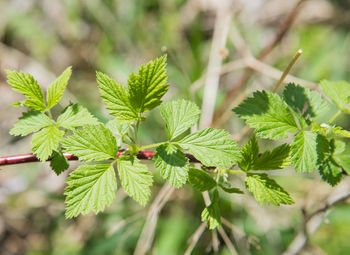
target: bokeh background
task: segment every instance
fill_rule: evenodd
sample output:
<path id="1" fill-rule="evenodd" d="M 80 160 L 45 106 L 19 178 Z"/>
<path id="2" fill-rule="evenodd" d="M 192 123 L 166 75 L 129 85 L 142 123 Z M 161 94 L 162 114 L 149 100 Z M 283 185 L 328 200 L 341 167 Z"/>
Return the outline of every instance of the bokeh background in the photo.
<path id="1" fill-rule="evenodd" d="M 73 65 L 73 74 L 61 106 L 55 108 L 57 115 L 69 101 L 78 102 L 86 107 L 103 122 L 111 118 L 101 103 L 95 79 L 95 70 L 103 71 L 125 84 L 129 73 L 141 64 L 167 53 L 170 90 L 164 99 L 183 98 L 194 100 L 199 106 L 206 105 L 208 100 L 215 103 L 215 108 L 205 110 L 201 116 L 208 116 L 212 125 L 227 129 L 241 144 L 248 139 L 244 134 L 243 123 L 231 114 L 232 107 L 256 89 L 271 89 L 298 49 L 302 48 L 303 52 L 287 79 L 315 89 L 321 79 L 350 81 L 350 0 L 340 0 L 133 0 L 0 0 L 0 156 L 30 153 L 29 138 L 11 137 L 8 133 L 23 109 L 11 107 L 12 103 L 20 99 L 20 95 L 12 91 L 7 83 L 4 70 L 15 69 L 31 73 L 44 89 L 69 65 Z M 98 216 L 91 214 L 71 220 L 64 220 L 64 182 L 69 172 L 77 167 L 78 162 L 72 162 L 70 169 L 58 177 L 50 170 L 48 164 L 34 163 L 2 167 L 0 171 L 0 255 L 25 254 L 35 255 L 44 254 L 61 255 L 65 254 L 90 255 L 131 254 L 137 249 L 136 254 L 142 254 L 141 248 L 147 247 L 147 254 L 184 254 L 193 241 L 193 234 L 203 231 L 191 254 L 231 254 L 232 250 L 222 234 L 201 229 L 200 214 L 204 207 L 203 196 L 188 185 L 172 192 L 162 204 L 156 195 L 169 190 L 153 169 L 156 181 L 149 205 L 144 208 L 126 196 L 122 190 L 118 190 L 113 204 Z M 222 195 L 221 212 L 226 221 L 222 228 L 240 254 L 280 254 L 289 249 L 298 234 L 302 234 L 305 223 L 303 212 L 311 212 L 350 188 L 349 177 L 334 189 L 320 181 L 320 176 L 295 174 L 292 169 L 275 172 L 275 178 L 295 199 L 296 205 L 278 207 L 268 206 L 262 207 L 249 195 Z M 327 213 L 319 215 L 302 254 L 350 254 L 350 203 L 341 203 Z M 160 141 L 165 138 L 164 125 L 157 110 L 150 114 L 141 131 L 141 139 L 145 144 Z M 215 72 L 219 87 L 215 98 L 203 98 L 204 89 L 211 81 L 215 82 Z M 350 121 L 344 117 L 337 120 L 349 130 Z M 239 187 L 243 187 L 242 180 L 237 176 L 231 180 Z M 269 141 L 260 141 L 268 149 L 275 145 Z M 206 79 L 210 70 L 214 75 L 214 80 Z M 215 112 L 214 119 L 210 117 L 210 110 Z"/>

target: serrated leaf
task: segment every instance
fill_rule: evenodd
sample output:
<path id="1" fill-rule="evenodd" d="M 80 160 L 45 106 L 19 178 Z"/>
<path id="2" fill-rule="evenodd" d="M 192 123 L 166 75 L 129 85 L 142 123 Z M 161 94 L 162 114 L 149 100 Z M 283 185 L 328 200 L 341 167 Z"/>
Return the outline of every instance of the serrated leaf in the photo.
<path id="1" fill-rule="evenodd" d="M 245 119 L 247 124 L 256 129 L 255 132 L 259 137 L 277 140 L 287 138 L 289 132 L 294 132 L 298 131 L 298 126 L 294 117 L 292 113 L 292 109 L 276 94 L 264 91 L 255 91 L 252 97 L 246 99 L 237 107 L 233 110 L 240 118 Z"/>
<path id="2" fill-rule="evenodd" d="M 212 128 L 207 128 L 200 131 L 190 134 L 175 143 L 177 144 L 190 153 L 203 164 L 208 166 L 231 167 L 233 163 L 237 162 L 240 158 L 240 154 L 239 149 L 235 141 L 232 140 L 229 133 L 225 131 Z"/>
<path id="3" fill-rule="evenodd" d="M 7 81 L 11 86 L 12 89 L 18 92 L 23 94 L 27 99 L 23 101 L 23 105 L 32 108 L 36 110 L 43 111 L 46 109 L 45 100 L 43 94 L 43 93 L 36 80 L 30 74 L 26 74 L 22 72 L 12 71 L 7 71 L 7 75 L 8 81 Z"/>
<path id="4" fill-rule="evenodd" d="M 121 147 L 124 139 L 125 141 L 127 138 L 129 129 L 132 127 L 130 124 L 121 123 L 116 119 L 112 119 L 114 120 L 111 120 L 106 123 L 106 127 L 111 130 L 111 131 L 116 137 L 118 147 Z"/>
<path id="5" fill-rule="evenodd" d="M 185 100 L 177 100 L 173 101 L 163 104 L 160 108 L 161 114 L 166 123 L 166 130 L 168 137 L 170 141 L 175 139 L 186 131 L 191 127 L 199 120 L 200 110 L 197 105 L 189 101 Z"/>
<path id="6" fill-rule="evenodd" d="M 110 130 L 106 128 L 102 123 L 98 125 L 87 125 L 82 129 L 76 130 L 72 136 L 70 136 L 63 140 L 62 145 L 66 151 L 75 155 L 81 160 L 86 161 L 91 161 L 93 160 L 98 161 L 111 159 L 116 158 L 118 150 L 116 139 L 113 135 Z"/>
<path id="7" fill-rule="evenodd" d="M 286 144 L 282 144 L 271 151 L 266 151 L 261 154 L 256 160 L 253 165 L 252 170 L 271 170 L 282 169 L 290 165 L 291 161 L 289 155 L 290 157 L 290 145 Z"/>
<path id="8" fill-rule="evenodd" d="M 52 82 L 48 88 L 46 97 L 47 99 L 47 108 L 50 109 L 60 101 L 66 88 L 68 82 L 70 78 L 72 71 L 71 65 L 70 67 L 66 68 L 62 74 L 53 82 Z"/>
<path id="9" fill-rule="evenodd" d="M 188 165 L 189 159 L 177 148 L 173 145 L 169 144 L 165 144 L 160 146 L 156 149 L 156 153 L 154 156 L 155 163 L 155 167 L 160 171 L 162 177 L 168 181 L 171 186 L 178 188 L 182 186 L 182 185 L 186 183 L 188 176 Z"/>
<path id="10" fill-rule="evenodd" d="M 148 111 L 161 104 L 161 99 L 163 95 L 167 92 L 169 86 L 167 83 L 166 64 L 167 56 L 165 55 L 150 62 L 145 65 L 143 65 L 138 69 L 137 74 L 133 73 L 130 74 L 128 82 L 130 101 L 133 107 L 136 112 L 141 113 Z"/>
<path id="11" fill-rule="evenodd" d="M 58 127 L 52 126 L 51 126 L 43 128 L 40 132 L 35 133 L 32 137 L 31 144 L 33 153 L 43 162 L 47 160 L 51 155 L 53 151 L 57 149 L 60 142 L 63 138 L 64 134 L 65 133 L 57 128 Z"/>
<path id="12" fill-rule="evenodd" d="M 310 89 L 306 88 L 291 83 L 286 86 L 283 92 L 283 96 L 285 100 L 285 102 L 297 112 L 305 118 L 309 118 L 313 119 L 324 114 L 329 111 L 330 104 L 326 100 L 322 98 L 320 94 L 315 91 L 311 91 Z"/>
<path id="13" fill-rule="evenodd" d="M 153 178 L 151 172 L 149 172 L 146 165 L 140 163 L 140 161 L 135 157 L 129 159 L 127 158 L 122 158 L 118 160 L 118 172 L 121 183 L 126 193 L 133 198 L 139 203 L 143 206 L 148 202 L 151 192 L 150 188 L 153 183 Z"/>
<path id="14" fill-rule="evenodd" d="M 254 163 L 257 159 L 259 154 L 259 148 L 258 143 L 254 134 L 251 139 L 241 148 L 241 153 L 242 157 L 240 161 L 239 162 L 239 166 L 242 170 L 247 171 L 253 169 Z"/>
<path id="15" fill-rule="evenodd" d="M 317 133 L 327 137 L 334 138 L 332 137 L 345 138 L 350 138 L 350 132 L 346 130 L 342 129 L 343 128 L 338 126 L 332 125 L 328 125 L 330 124 L 323 123 L 319 125 L 312 123 L 312 131 L 317 132 Z"/>
<path id="16" fill-rule="evenodd" d="M 117 187 L 115 172 L 112 164 L 102 164 L 98 165 L 84 165 L 80 166 L 74 171 L 70 173 L 70 176 L 67 180 L 68 187 L 65 189 L 66 201 L 65 199 L 66 207 L 66 218 L 72 218 L 77 216 L 80 214 L 84 215 L 92 211 L 96 214 L 104 209 L 105 207 L 110 205 L 114 198 Z"/>
<path id="17" fill-rule="evenodd" d="M 54 150 L 51 157 L 52 157 L 50 164 L 50 166 L 54 172 L 58 175 L 67 169 L 68 169 L 69 165 L 67 158 L 64 156 L 62 152 Z"/>
<path id="18" fill-rule="evenodd" d="M 89 125 L 96 125 L 99 123 L 98 121 L 87 109 L 80 105 L 76 104 L 72 104 L 67 107 L 64 110 L 58 118 L 57 121 L 57 125 L 58 125 L 65 128 L 70 130 L 74 130 L 75 128 L 84 126 Z"/>
<path id="19" fill-rule="evenodd" d="M 291 147 L 291 156 L 294 168 L 298 172 L 307 172 L 311 173 L 316 166 L 317 160 L 317 148 L 318 144 L 317 139 L 318 135 L 316 133 L 309 131 L 302 131 L 297 134 L 294 138 Z"/>
<path id="20" fill-rule="evenodd" d="M 201 218 L 202 222 L 206 221 L 209 229 L 211 230 L 221 226 L 221 215 L 218 202 L 219 198 L 217 197 L 219 196 L 217 190 L 215 190 L 213 194 L 212 201 L 210 205 L 203 210 L 201 214 Z"/>
<path id="21" fill-rule="evenodd" d="M 25 136 L 31 133 L 36 132 L 43 128 L 48 126 L 53 125 L 54 122 L 46 115 L 39 111 L 30 110 L 32 111 L 22 113 L 24 114 L 20 117 L 18 121 L 14 124 L 14 127 L 10 130 L 10 134 L 13 135 L 17 136 L 22 135 L 20 136 Z"/>
<path id="22" fill-rule="evenodd" d="M 350 114 L 350 84 L 345 81 L 341 81 L 335 82 L 326 80 L 322 80 L 320 84 L 321 91 L 331 99 L 338 107 L 341 111 L 345 113 Z"/>
<path id="23" fill-rule="evenodd" d="M 256 200 L 263 206 L 264 202 L 271 203 L 275 205 L 286 204 L 293 204 L 294 202 L 287 192 L 272 179 L 268 178 L 267 174 L 247 174 L 245 182 L 247 189 L 252 192 Z"/>
<path id="24" fill-rule="evenodd" d="M 205 191 L 210 190 L 216 186 L 217 184 L 215 180 L 209 175 L 204 171 L 202 170 L 190 167 L 189 170 L 189 182 L 197 189 L 202 192 Z"/>
<path id="25" fill-rule="evenodd" d="M 232 187 L 227 184 L 225 185 L 221 183 L 220 182 L 219 186 L 221 189 L 228 193 L 231 193 L 244 194 L 244 192 L 238 188 Z"/>
<path id="26" fill-rule="evenodd" d="M 132 106 L 130 102 L 128 92 L 125 87 L 101 72 L 97 72 L 97 81 L 99 85 L 99 89 L 103 102 L 111 115 L 115 116 L 116 119 L 121 122 L 126 122 L 126 123 L 134 121 L 138 119 L 138 114 Z"/>

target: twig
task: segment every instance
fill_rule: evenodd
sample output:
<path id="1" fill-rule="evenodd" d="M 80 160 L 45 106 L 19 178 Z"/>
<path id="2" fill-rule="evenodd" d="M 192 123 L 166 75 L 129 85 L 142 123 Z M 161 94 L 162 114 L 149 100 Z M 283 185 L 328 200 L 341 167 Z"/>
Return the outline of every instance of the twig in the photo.
<path id="1" fill-rule="evenodd" d="M 168 184 L 165 184 L 160 191 L 151 206 L 147 216 L 146 221 L 143 228 L 135 249 L 134 255 L 142 255 L 147 253 L 151 247 L 153 240 L 156 227 L 160 211 L 162 210 L 165 204 L 170 198 L 175 189 Z"/>
<path id="2" fill-rule="evenodd" d="M 226 245 L 229 249 L 231 253 L 231 254 L 236 255 L 236 254 L 238 255 L 238 254 L 233 244 L 222 227 L 219 227 L 218 230 L 219 233 L 223 239 Z"/>
<path id="3" fill-rule="evenodd" d="M 196 230 L 192 236 L 191 238 L 192 240 L 190 244 L 186 250 L 184 254 L 185 255 L 190 255 L 192 252 L 195 246 L 204 232 L 206 228 L 206 224 L 204 221 Z"/>

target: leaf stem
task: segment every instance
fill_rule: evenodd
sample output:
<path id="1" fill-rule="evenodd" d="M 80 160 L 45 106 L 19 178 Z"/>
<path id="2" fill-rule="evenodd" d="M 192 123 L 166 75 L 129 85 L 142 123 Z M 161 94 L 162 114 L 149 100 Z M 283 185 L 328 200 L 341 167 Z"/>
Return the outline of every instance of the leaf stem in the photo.
<path id="1" fill-rule="evenodd" d="M 341 110 L 338 110 L 329 121 L 329 124 L 332 124 L 338 116 L 342 113 Z"/>
<path id="2" fill-rule="evenodd" d="M 139 150 L 143 150 L 151 148 L 157 147 L 161 145 L 167 143 L 165 142 L 162 142 L 158 143 L 147 145 L 140 147 L 139 146 Z"/>
<path id="3" fill-rule="evenodd" d="M 288 74 L 291 70 L 297 60 L 302 53 L 303 52 L 302 49 L 299 49 L 296 53 L 295 55 L 287 67 L 282 74 L 280 78 L 276 84 L 275 85 L 272 91 L 274 92 L 278 91 L 277 90 L 280 86 Z"/>
<path id="4" fill-rule="evenodd" d="M 229 173 L 232 174 L 245 174 L 245 172 L 241 170 L 225 170 Z"/>

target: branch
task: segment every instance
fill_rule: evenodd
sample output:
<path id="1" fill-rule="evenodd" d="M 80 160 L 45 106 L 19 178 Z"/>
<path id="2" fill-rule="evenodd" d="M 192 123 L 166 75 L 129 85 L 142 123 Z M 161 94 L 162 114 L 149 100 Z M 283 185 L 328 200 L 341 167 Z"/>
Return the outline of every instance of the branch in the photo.
<path id="1" fill-rule="evenodd" d="M 3 165 L 19 164 L 24 163 L 37 162 L 41 161 L 33 154 L 23 154 L 19 155 L 16 155 L 0 157 L 0 166 Z M 152 159 L 155 153 L 154 151 L 139 151 L 138 155 L 137 153 L 137 158 L 143 160 L 148 160 Z M 72 154 L 64 152 L 63 154 L 69 161 L 78 160 L 78 157 L 77 157 Z M 193 155 L 189 154 L 186 154 L 186 157 L 193 163 L 200 163 L 200 161 L 196 159 Z M 117 153 L 117 157 L 118 157 L 125 151 L 121 150 Z M 51 158 L 47 160 L 47 161 L 51 161 Z"/>

